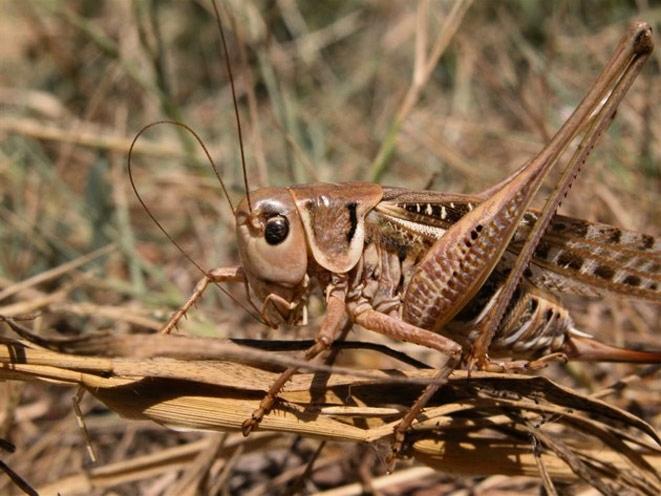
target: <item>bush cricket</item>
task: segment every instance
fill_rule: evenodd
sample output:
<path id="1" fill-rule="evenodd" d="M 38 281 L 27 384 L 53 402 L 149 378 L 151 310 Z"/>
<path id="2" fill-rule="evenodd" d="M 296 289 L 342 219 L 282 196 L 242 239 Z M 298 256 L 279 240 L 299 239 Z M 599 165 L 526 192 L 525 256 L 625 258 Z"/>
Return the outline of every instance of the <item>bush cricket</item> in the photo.
<path id="1" fill-rule="evenodd" d="M 329 348 L 340 332 L 355 324 L 390 337 L 432 348 L 448 357 L 434 381 L 396 426 L 391 462 L 402 449 L 406 433 L 426 403 L 464 358 L 468 368 L 511 371 L 537 369 L 552 360 L 572 359 L 661 363 L 661 351 L 632 351 L 604 345 L 575 329 L 568 311 L 552 292 L 564 290 L 595 295 L 610 293 L 661 302 L 661 238 L 556 215 L 556 211 L 584 162 L 613 118 L 615 111 L 652 51 L 652 33 L 648 23 L 634 23 L 616 49 L 614 55 L 569 119 L 535 157 L 500 183 L 482 193 L 470 196 L 387 187 L 369 183 L 311 184 L 248 191 L 245 168 L 246 196 L 234 209 L 241 266 L 214 268 L 201 280 L 192 296 L 168 322 L 163 332 L 169 332 L 202 295 L 209 283 L 243 282 L 262 303 L 258 311 L 268 325 L 306 323 L 306 297 L 315 283 L 325 292 L 326 313 L 314 345 L 303 354 L 308 361 Z M 543 182 L 556 167 L 561 155 L 582 132 L 582 140 L 565 166 L 552 195 L 539 212 L 529 208 Z M 297 369 L 288 368 L 270 388 L 260 406 L 242 426 L 247 436 L 273 408 L 279 391 Z M 513 361 L 494 361 L 501 356 Z M 576 281 L 564 286 L 563 280 Z"/>

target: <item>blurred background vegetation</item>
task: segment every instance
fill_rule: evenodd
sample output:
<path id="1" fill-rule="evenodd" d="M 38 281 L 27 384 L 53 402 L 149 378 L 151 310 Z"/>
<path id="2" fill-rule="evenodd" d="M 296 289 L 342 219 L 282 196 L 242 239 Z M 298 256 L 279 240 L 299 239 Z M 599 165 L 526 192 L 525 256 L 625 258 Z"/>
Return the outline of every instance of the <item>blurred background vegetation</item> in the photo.
<path id="1" fill-rule="evenodd" d="M 661 4 L 657 1 L 607 1 L 343 2 L 220 1 L 241 119 L 249 187 L 319 181 L 376 180 L 383 184 L 465 193 L 481 191 L 523 163 L 549 139 L 585 92 L 633 18 L 643 18 L 654 25 L 657 42 L 661 23 Z M 212 5 L 206 1 L 7 0 L 0 2 L 0 314 L 37 316 L 33 326 L 69 334 L 109 328 L 116 332 L 154 331 L 189 294 L 201 274 L 152 223 L 130 189 L 126 157 L 131 141 L 142 126 L 164 119 L 185 122 L 197 131 L 217 164 L 235 203 L 243 195 L 243 176 L 232 98 Z M 625 101 L 605 138 L 583 171 L 562 208 L 566 214 L 660 235 L 661 191 L 661 50 L 657 50 Z M 230 207 L 198 144 L 178 127 L 165 125 L 150 129 L 137 143 L 133 156 L 134 179 L 147 205 L 187 253 L 204 269 L 238 263 Z M 24 450 L 47 432 L 68 433 L 66 461 L 56 468 L 41 471 L 51 449 L 62 449 L 58 436 L 48 436 L 25 464 L 16 456 L 15 463 L 34 484 L 56 479 L 88 464 L 69 407 L 70 391 L 14 385 L 6 409 L 3 435 Z M 571 300 L 579 326 L 614 344 L 658 345 L 659 308 L 631 302 Z M 211 290 L 183 327 L 191 333 L 218 336 L 304 336 L 315 330 L 265 331 L 221 292 Z M 108 449 L 103 462 L 122 458 L 109 447 L 122 442 L 126 458 L 158 446 L 195 437 L 129 426 L 90 401 L 93 441 Z M 610 383 L 628 368 L 595 365 L 564 372 L 563 380 L 589 388 Z M 448 47 L 423 83 L 413 106 L 402 109 L 419 61 L 445 35 Z M 641 386 L 619 402 L 659 421 L 659 400 Z M 256 474 L 268 474 L 261 464 L 232 487 L 254 487 Z M 475 482 L 455 481 L 457 489 Z M 230 289 L 240 300 L 242 287 Z"/>

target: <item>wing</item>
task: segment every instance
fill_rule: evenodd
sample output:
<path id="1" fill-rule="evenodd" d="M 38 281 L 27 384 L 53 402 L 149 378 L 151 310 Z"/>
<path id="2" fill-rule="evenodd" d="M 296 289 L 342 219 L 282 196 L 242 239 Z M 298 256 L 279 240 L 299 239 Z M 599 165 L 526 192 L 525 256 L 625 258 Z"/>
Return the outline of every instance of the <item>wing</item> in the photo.
<path id="1" fill-rule="evenodd" d="M 525 277 L 537 286 L 558 292 L 591 296 L 613 294 L 661 302 L 661 238 L 607 225 L 556 215 L 552 220 L 536 251 Z M 429 244 L 442 236 L 446 230 L 482 201 L 478 196 L 450 194 L 430 191 L 416 191 L 397 188 L 384 188 L 383 200 L 375 209 L 379 214 L 387 216 L 390 221 L 426 239 Z M 537 220 L 537 211 L 531 210 L 526 213 L 499 266 L 499 270 L 504 271 L 511 267 Z"/>
<path id="2" fill-rule="evenodd" d="M 661 301 L 661 238 L 604 224 L 590 222 L 555 214 L 548 229 L 535 251 L 529 278 L 535 285 L 561 292 L 597 296 L 610 293 L 654 301 Z M 536 221 L 538 213 L 531 211 L 526 214 L 508 250 L 510 254 L 518 253 Z"/>

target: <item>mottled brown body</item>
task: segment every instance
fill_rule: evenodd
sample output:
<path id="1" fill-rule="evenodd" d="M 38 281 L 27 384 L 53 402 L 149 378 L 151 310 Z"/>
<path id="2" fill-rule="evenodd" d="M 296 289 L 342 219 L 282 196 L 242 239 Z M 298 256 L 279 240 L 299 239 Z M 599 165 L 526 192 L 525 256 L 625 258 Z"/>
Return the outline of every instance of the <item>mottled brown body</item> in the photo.
<path id="1" fill-rule="evenodd" d="M 407 292 L 421 261 L 450 228 L 482 202 L 480 197 L 382 187 L 365 183 L 303 185 L 281 190 L 268 189 L 251 193 L 253 214 L 261 218 L 259 226 L 286 212 L 290 228 L 289 243 L 300 237 L 298 248 L 282 247 L 292 263 L 277 253 L 277 259 L 262 262 L 283 273 L 264 275 L 267 271 L 257 270 L 260 276 L 248 272 L 250 285 L 261 300 L 271 299 L 264 312 L 271 323 L 300 323 L 307 291 L 312 283 L 318 283 L 328 293 L 339 275 L 347 281 L 345 301 L 348 317 L 356 322 L 367 309 L 426 330 L 437 332 L 458 343 L 466 353 L 478 335 L 478 326 L 504 282 L 522 242 L 534 227 L 538 213 L 530 210 L 523 216 L 505 253 L 474 297 L 438 331 L 425 321 L 414 320 L 405 313 L 418 295 Z M 493 357 L 531 358 L 562 351 L 565 342 L 575 330 L 569 313 L 552 291 L 593 296 L 611 294 L 661 301 L 661 240 L 645 234 L 556 215 L 539 245 L 525 279 L 520 283 L 491 344 L 490 353 Z M 331 255 L 323 249 L 332 233 L 341 240 Z M 298 292 L 285 283 L 285 273 L 303 282 Z M 247 203 L 239 205 L 239 219 L 248 218 Z M 245 257 L 242 267 L 257 267 L 257 259 Z M 252 252 L 243 244 L 242 257 Z"/>
<path id="2" fill-rule="evenodd" d="M 599 295 L 609 293 L 661 302 L 661 239 L 652 236 L 559 216 L 555 212 L 589 154 L 612 119 L 619 104 L 653 49 L 651 29 L 645 22 L 634 23 L 605 68 L 569 119 L 537 155 L 505 180 L 481 194 L 469 196 L 383 187 L 370 183 L 315 184 L 257 190 L 245 198 L 234 211 L 241 266 L 212 270 L 164 330 L 169 331 L 194 303 L 209 282 L 245 282 L 262 304 L 260 312 L 266 323 L 304 324 L 306 300 L 312 284 L 319 283 L 325 295 L 327 311 L 315 343 L 304 355 L 309 360 L 329 347 L 342 330 L 355 323 L 382 334 L 438 350 L 449 358 L 432 383 L 395 429 L 394 455 L 400 450 L 406 432 L 432 394 L 464 357 L 469 367 L 503 370 L 521 370 L 542 366 L 551 358 L 565 357 L 634 362 L 661 362 L 661 352 L 637 352 L 604 346 L 575 329 L 569 314 L 553 292 Z M 562 170 L 557 186 L 540 211 L 530 210 L 531 202 L 569 144 L 582 133 L 582 140 Z M 275 403 L 279 390 L 296 371 L 292 366 L 273 384 L 258 410 L 242 425 L 245 435 L 255 428 Z M 535 360 L 528 362 L 493 362 L 489 356 Z"/>

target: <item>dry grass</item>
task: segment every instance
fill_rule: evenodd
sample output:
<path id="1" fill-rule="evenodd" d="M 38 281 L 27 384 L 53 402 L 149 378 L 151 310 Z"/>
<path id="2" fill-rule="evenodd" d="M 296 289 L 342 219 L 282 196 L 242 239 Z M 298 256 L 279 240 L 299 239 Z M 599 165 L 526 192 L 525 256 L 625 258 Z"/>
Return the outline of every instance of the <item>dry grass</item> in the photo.
<path id="1" fill-rule="evenodd" d="M 63 3 L 33 0 L 26 2 L 0 2 L 1 153 L 0 314 L 38 316 L 29 324 L 34 332 L 95 338 L 94 352 L 77 350 L 87 360 L 104 350 L 95 332 L 109 330 L 117 340 L 126 338 L 124 356 L 144 361 L 158 346 L 135 335 L 156 331 L 172 310 L 184 301 L 201 275 L 151 223 L 128 187 L 126 156 L 131 139 L 141 126 L 162 119 L 178 119 L 196 128 L 208 146 L 236 200 L 243 186 L 230 90 L 218 46 L 219 36 L 209 2 L 148 3 L 75 1 Z M 433 188 L 453 192 L 476 192 L 500 179 L 538 150 L 571 110 L 609 55 L 629 20 L 642 17 L 660 32 L 661 10 L 640 3 L 639 10 L 613 2 L 559 3 L 546 7 L 528 2 L 479 2 L 469 7 L 445 53 L 422 86 L 416 105 L 402 110 L 415 68 L 416 34 L 421 32 L 416 4 L 364 2 L 307 4 L 282 1 L 268 8 L 256 3 L 229 1 L 232 23 L 225 21 L 241 111 L 251 187 L 313 181 L 367 179 L 419 188 L 434 178 Z M 25 341 L 12 344 L 29 356 L 34 369 L 19 371 L 0 386 L 2 425 L 0 436 L 16 445 L 16 452 L 1 459 L 36 488 L 67 493 L 168 494 L 222 491 L 235 494 L 285 493 L 299 483 L 303 494 L 347 485 L 345 494 L 357 494 L 355 483 L 368 480 L 380 494 L 539 492 L 540 478 L 464 477 L 478 469 L 459 455 L 464 470 L 428 454 L 438 440 L 433 431 L 424 431 L 412 455 L 440 471 L 411 462 L 386 479 L 381 448 L 329 434 L 310 475 L 300 477 L 320 441 L 308 437 L 306 423 L 294 422 L 284 413 L 268 419 L 281 427 L 247 439 L 168 431 L 152 422 L 125 421 L 89 395 L 80 403 L 98 463 L 91 465 L 70 401 L 76 390 L 32 381 L 36 377 L 108 391 L 100 383 L 118 363 L 71 364 L 56 348 L 41 356 Z M 595 431 L 644 439 L 644 427 L 627 416 L 607 431 L 611 412 L 629 411 L 658 429 L 661 424 L 661 386 L 658 373 L 640 380 L 626 364 L 552 366 L 541 374 L 568 388 L 557 404 L 558 395 L 540 396 L 536 383 L 502 377 L 497 387 L 501 402 L 535 399 L 544 406 L 511 406 L 505 418 L 496 416 L 494 387 L 480 382 L 483 403 L 468 415 L 484 431 L 513 442 L 524 464 L 540 442 L 551 476 L 579 492 L 584 484 L 562 476 L 568 465 L 551 461 L 578 449 L 583 459 L 618 451 Z M 661 202 L 661 91 L 658 49 L 640 80 L 633 87 L 610 130 L 563 205 L 563 213 L 660 235 L 658 206 Z M 148 205 L 195 261 L 206 268 L 237 263 L 231 212 L 198 147 L 175 127 L 160 126 L 138 141 L 135 179 Z M 632 301 L 570 299 L 573 316 L 580 326 L 608 343 L 658 347 L 660 308 Z M 302 339 L 312 337 L 322 311 L 314 301 L 312 325 L 304 329 L 265 330 L 220 292 L 211 290 L 182 327 L 185 334 L 218 338 Z M 402 366 L 378 353 L 359 350 L 340 353 L 341 364 L 371 371 Z M 423 26 L 429 51 L 440 35 L 454 3 L 430 4 Z M 252 388 L 241 408 L 248 410 L 276 364 L 264 357 L 257 360 L 265 382 L 235 385 L 235 389 Z M 626 469 L 614 462 L 615 483 L 631 487 L 631 474 L 655 477 L 625 456 Z M 491 438 L 475 441 L 479 461 L 503 458 Z M 608 403 L 599 407 L 585 399 L 626 377 L 631 380 L 602 399 Z M 468 385 L 458 380 L 451 405 L 467 401 Z M 185 370 L 202 366 L 193 359 L 164 355 Z M 373 165 L 385 143 L 393 147 L 382 167 Z M 454 412 L 430 410 L 431 419 L 458 418 Z M 387 420 L 368 421 L 364 430 L 389 428 Z M 99 398 L 119 412 L 122 406 L 99 393 Z M 16 491 L 3 476 L 0 491 Z M 397 135 L 387 133 L 402 115 Z M 483 476 L 511 471 L 482 469 Z M 213 375 L 201 369 L 202 385 Z M 242 288 L 228 288 L 241 301 Z M 571 405 L 580 421 L 566 414 Z M 338 382 L 360 379 L 339 375 Z M 420 355 L 433 364 L 433 353 Z"/>

